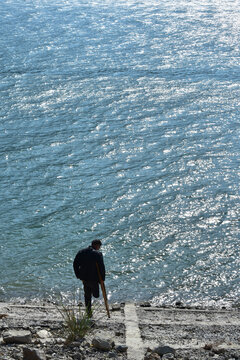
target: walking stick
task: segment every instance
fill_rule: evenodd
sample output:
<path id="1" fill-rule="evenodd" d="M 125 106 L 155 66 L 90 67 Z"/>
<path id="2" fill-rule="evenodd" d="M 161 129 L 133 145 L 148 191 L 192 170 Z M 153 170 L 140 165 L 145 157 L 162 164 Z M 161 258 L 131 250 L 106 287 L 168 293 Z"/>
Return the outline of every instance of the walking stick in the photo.
<path id="1" fill-rule="evenodd" d="M 103 282 L 102 278 L 99 268 L 98 263 L 96 263 L 97 270 L 99 278 L 100 283 L 103 296 L 106 309 L 108 317 L 109 318 L 110 318 L 110 314 L 108 304 L 106 292 L 104 281 Z"/>

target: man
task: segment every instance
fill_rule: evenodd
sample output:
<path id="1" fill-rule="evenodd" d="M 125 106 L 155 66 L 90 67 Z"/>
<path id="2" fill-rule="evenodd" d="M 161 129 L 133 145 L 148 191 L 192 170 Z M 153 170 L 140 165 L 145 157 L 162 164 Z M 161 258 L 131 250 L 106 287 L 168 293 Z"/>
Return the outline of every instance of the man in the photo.
<path id="1" fill-rule="evenodd" d="M 98 266 L 103 282 L 105 279 L 105 267 L 102 253 L 99 251 L 102 244 L 100 240 L 96 239 L 97 240 L 93 240 L 91 246 L 88 247 L 79 251 L 74 259 L 73 266 L 76 277 L 83 281 L 84 289 L 84 294 L 86 310 L 89 316 L 93 315 L 92 314 L 91 307 L 92 294 L 95 298 L 99 298 L 99 281 L 100 283 L 97 267 Z"/>

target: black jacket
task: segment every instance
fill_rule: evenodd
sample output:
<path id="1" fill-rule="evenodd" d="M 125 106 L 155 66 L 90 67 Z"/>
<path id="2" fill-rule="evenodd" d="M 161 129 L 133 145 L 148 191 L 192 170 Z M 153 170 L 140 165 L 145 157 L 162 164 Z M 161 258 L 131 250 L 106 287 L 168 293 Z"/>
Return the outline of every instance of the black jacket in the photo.
<path id="1" fill-rule="evenodd" d="M 103 260 L 103 256 L 101 252 L 96 250 L 91 247 L 93 246 L 89 246 L 88 248 L 83 249 L 78 252 L 74 260 L 73 265 L 74 270 L 76 277 L 82 280 L 89 281 L 98 281 L 99 283 L 99 278 L 96 264 L 97 262 L 100 272 L 103 282 L 105 279 L 105 268 Z"/>

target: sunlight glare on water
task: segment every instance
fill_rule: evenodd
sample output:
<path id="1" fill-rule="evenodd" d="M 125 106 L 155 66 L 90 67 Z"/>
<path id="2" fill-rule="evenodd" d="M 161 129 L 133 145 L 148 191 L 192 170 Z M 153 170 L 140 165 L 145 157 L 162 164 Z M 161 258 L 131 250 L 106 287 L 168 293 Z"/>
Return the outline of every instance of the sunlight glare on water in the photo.
<path id="1" fill-rule="evenodd" d="M 0 125 L 0 245 L 2 257 L 1 268 L 5 275 L 1 282 L 0 297 L 5 300 L 12 297 L 51 298 L 57 292 L 69 293 L 80 284 L 73 275 L 72 261 L 79 248 L 87 246 L 94 238 L 101 238 L 107 271 L 106 284 L 110 301 L 151 300 L 158 304 L 172 304 L 178 300 L 191 304 L 220 305 L 239 305 L 239 98 L 239 8 L 236 1 L 162 1 L 104 1 L 2 0 L 0 7 L 1 120 Z"/>

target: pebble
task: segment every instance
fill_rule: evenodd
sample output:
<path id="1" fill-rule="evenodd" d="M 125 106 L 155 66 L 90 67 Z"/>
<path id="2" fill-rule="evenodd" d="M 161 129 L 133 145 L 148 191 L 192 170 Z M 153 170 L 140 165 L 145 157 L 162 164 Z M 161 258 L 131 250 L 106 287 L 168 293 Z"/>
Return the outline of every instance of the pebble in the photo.
<path id="1" fill-rule="evenodd" d="M 119 337 L 117 336 L 122 336 L 123 334 L 124 333 L 120 331 L 116 331 L 115 334 L 115 336 Z"/>
<path id="2" fill-rule="evenodd" d="M 36 334 L 37 337 L 41 339 L 47 339 L 52 337 L 52 335 L 49 331 L 42 329 L 44 330 L 39 330 Z"/>
<path id="3" fill-rule="evenodd" d="M 116 345 L 115 350 L 118 352 L 122 353 L 127 352 L 128 347 L 126 345 L 118 344 L 120 345 Z"/>
<path id="4" fill-rule="evenodd" d="M 159 360 L 162 358 L 156 353 L 147 353 L 144 358 L 144 360 Z"/>
<path id="5" fill-rule="evenodd" d="M 112 307 L 112 311 L 117 311 L 121 310 L 121 305 L 119 304 L 113 304 Z"/>
<path id="6" fill-rule="evenodd" d="M 164 354 L 161 359 L 164 360 L 171 360 L 175 358 L 175 355 L 171 353 L 166 353 L 168 354 Z"/>
<path id="7" fill-rule="evenodd" d="M 83 355 L 80 353 L 75 353 L 74 355 L 73 353 L 72 359 L 77 360 L 82 360 L 83 359 Z"/>
<path id="8" fill-rule="evenodd" d="M 108 357 L 111 358 L 116 358 L 117 356 L 117 354 L 115 352 L 111 351 L 108 353 Z"/>

